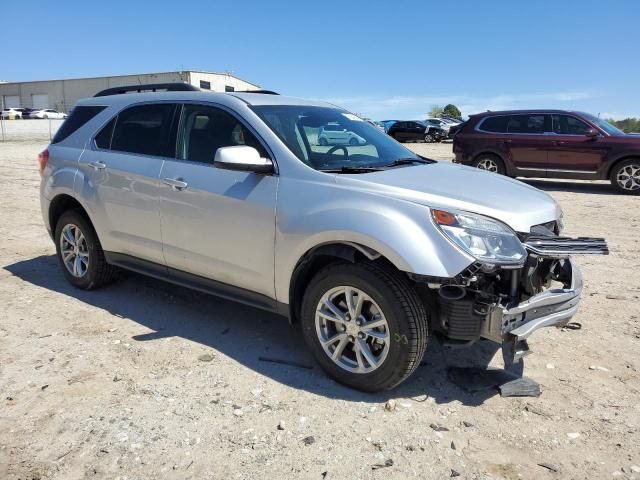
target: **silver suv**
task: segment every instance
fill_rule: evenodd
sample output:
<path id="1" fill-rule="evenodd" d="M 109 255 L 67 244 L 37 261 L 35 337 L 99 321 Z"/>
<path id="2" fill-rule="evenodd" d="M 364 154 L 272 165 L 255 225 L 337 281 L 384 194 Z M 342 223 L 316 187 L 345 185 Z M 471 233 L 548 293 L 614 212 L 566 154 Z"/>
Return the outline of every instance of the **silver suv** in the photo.
<path id="1" fill-rule="evenodd" d="M 76 288 L 91 289 L 107 284 L 121 267 L 284 315 L 292 322 L 300 322 L 305 340 L 321 367 L 339 382 L 364 391 L 391 389 L 407 378 L 421 362 L 430 336 L 436 335 L 452 344 L 469 345 L 483 337 L 506 346 L 508 364 L 527 352 L 526 339 L 540 327 L 565 325 L 577 311 L 582 285 L 581 274 L 569 255 L 607 253 L 603 240 L 562 238 L 562 209 L 545 193 L 512 179 L 476 169 L 421 158 L 361 118 L 332 105 L 264 93 L 166 92 L 106 95 L 80 101 L 40 159 L 42 214 L 54 242 L 63 274 Z M 363 138 L 363 143 L 318 146 L 318 130 L 332 124 Z"/>

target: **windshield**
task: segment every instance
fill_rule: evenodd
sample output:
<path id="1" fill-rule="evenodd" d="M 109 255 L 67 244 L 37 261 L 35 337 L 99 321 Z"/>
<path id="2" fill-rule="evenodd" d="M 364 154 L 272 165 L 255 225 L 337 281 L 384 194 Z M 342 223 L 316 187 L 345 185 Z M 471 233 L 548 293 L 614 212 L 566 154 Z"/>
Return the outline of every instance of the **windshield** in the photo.
<path id="1" fill-rule="evenodd" d="M 608 134 L 614 136 L 625 135 L 625 133 L 616 127 L 612 125 L 608 122 L 600 118 L 588 113 L 580 113 L 585 117 L 597 126 Z"/>
<path id="2" fill-rule="evenodd" d="M 352 114 L 337 108 L 309 106 L 252 106 L 253 110 L 302 162 L 317 170 L 335 170 L 359 168 L 375 168 L 386 167 L 395 162 L 407 159 L 422 161 L 418 156 L 369 123 Z"/>

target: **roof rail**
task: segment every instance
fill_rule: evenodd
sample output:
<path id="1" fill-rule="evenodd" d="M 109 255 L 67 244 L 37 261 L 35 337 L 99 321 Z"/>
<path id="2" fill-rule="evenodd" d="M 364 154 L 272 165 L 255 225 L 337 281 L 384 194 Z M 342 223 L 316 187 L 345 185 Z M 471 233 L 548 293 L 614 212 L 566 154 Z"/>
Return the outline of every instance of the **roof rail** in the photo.
<path id="1" fill-rule="evenodd" d="M 276 95 L 280 95 L 280 94 L 274 91 L 268 90 L 264 90 L 260 89 L 258 90 L 249 90 L 239 91 L 237 90 L 233 92 L 228 92 L 231 93 L 253 93 L 257 94 Z"/>
<path id="2" fill-rule="evenodd" d="M 140 84 L 139 85 L 123 86 L 110 88 L 100 91 L 93 96 L 95 97 L 108 96 L 122 94 L 130 92 L 145 92 L 168 91 L 200 91 L 200 89 L 190 84 L 178 82 L 176 83 Z"/>

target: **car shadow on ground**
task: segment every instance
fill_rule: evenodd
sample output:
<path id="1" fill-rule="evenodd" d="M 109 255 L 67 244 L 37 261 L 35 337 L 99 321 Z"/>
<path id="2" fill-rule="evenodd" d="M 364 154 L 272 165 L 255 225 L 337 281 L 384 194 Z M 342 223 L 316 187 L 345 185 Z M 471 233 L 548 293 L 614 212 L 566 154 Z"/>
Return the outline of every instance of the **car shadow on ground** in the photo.
<path id="1" fill-rule="evenodd" d="M 451 382 L 447 375 L 447 368 L 454 366 L 486 367 L 499 349 L 493 342 L 479 342 L 466 349 L 444 347 L 432 337 L 422 364 L 409 380 L 390 392 L 367 394 L 340 385 L 325 375 L 305 347 L 299 325 L 290 326 L 287 320 L 280 316 L 197 292 L 165 282 L 133 273 L 123 273 L 115 283 L 96 291 L 84 291 L 73 288 L 65 279 L 53 254 L 22 261 L 3 267 L 9 272 L 26 282 L 76 299 L 148 328 L 151 332 L 133 336 L 132 341 L 150 342 L 167 337 L 180 337 L 210 347 L 249 368 L 278 382 L 322 396 L 352 401 L 379 403 L 391 398 L 413 398 L 419 401 L 431 397 L 438 403 L 460 402 L 466 405 L 478 405 L 498 393 L 494 388 L 471 393 Z M 268 360 L 291 362 L 297 366 Z"/>
<path id="2" fill-rule="evenodd" d="M 609 182 L 586 182 L 565 180 L 543 179 L 538 179 L 518 178 L 518 180 L 544 191 L 553 192 L 568 192 L 607 195 L 622 195 L 616 191 Z"/>

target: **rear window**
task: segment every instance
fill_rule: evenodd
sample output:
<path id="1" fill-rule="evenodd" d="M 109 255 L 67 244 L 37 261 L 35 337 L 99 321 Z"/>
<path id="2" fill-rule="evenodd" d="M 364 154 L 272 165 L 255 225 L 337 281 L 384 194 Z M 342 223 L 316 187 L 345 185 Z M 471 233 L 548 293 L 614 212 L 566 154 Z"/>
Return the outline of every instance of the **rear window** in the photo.
<path id="1" fill-rule="evenodd" d="M 482 131 L 494 133 L 502 133 L 506 132 L 506 127 L 509 116 L 497 116 L 495 117 L 489 117 L 484 119 L 478 128 Z"/>
<path id="2" fill-rule="evenodd" d="M 89 121 L 106 108 L 106 106 L 77 106 L 71 113 L 63 123 L 56 133 L 52 140 L 53 144 L 61 142 Z"/>
<path id="3" fill-rule="evenodd" d="M 550 119 L 549 115 L 543 114 L 519 114 L 515 115 L 504 115 L 492 117 L 488 117 L 480 123 L 478 129 L 485 132 L 496 133 L 531 134 L 541 134 L 550 131 Z"/>
<path id="4" fill-rule="evenodd" d="M 118 115 L 111 142 L 111 150 L 157 156 L 167 156 L 169 152 L 168 145 L 168 138 L 175 105 L 171 104 L 148 104 L 129 108 Z"/>

